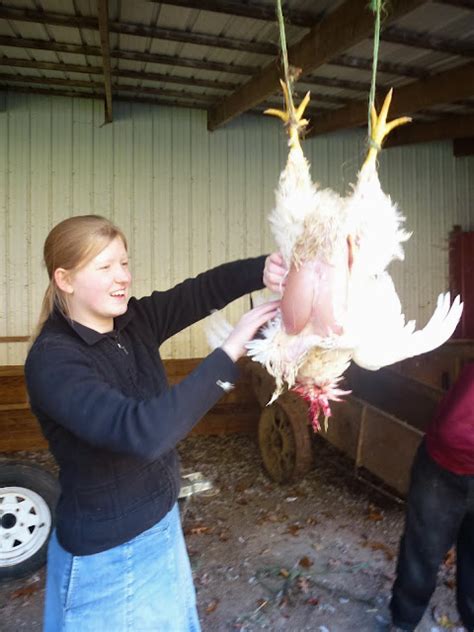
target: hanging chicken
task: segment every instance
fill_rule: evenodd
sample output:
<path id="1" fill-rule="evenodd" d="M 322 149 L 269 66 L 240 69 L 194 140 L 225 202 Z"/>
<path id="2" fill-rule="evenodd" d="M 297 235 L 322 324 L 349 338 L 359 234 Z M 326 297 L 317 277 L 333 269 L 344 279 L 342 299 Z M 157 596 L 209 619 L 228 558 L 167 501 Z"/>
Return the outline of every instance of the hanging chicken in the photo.
<path id="1" fill-rule="evenodd" d="M 403 259 L 402 243 L 410 237 L 402 228 L 404 218 L 381 188 L 377 172 L 376 156 L 386 135 L 395 127 L 410 120 L 405 117 L 386 123 L 392 92 L 388 93 L 379 115 L 372 107 L 370 148 L 351 195 L 343 197 L 329 189 L 320 189 L 313 183 L 298 135 L 308 122 L 303 117 L 309 98 L 308 93 L 298 108 L 294 108 L 289 85 L 282 82 L 287 111 L 267 110 L 283 120 L 289 135 L 289 155 L 276 192 L 276 204 L 269 218 L 273 234 L 288 269 L 279 315 L 264 328 L 261 337 L 248 343 L 248 355 L 265 366 L 277 383 L 270 403 L 280 395 L 285 386 L 296 391 L 308 401 L 313 427 L 318 431 L 321 413 L 326 421 L 331 414 L 329 401 L 337 401 L 348 392 L 339 388 L 342 375 L 353 359 L 360 367 L 373 370 L 434 349 L 451 336 L 461 316 L 462 306 L 458 296 L 451 307 L 449 293 L 439 296 L 437 306 L 428 324 L 421 330 L 415 331 L 415 321 L 406 323 L 398 296 L 386 268 L 393 259 Z"/>
<path id="2" fill-rule="evenodd" d="M 462 306 L 458 296 L 451 307 L 449 294 L 440 295 L 433 315 L 423 330 L 415 331 L 414 320 L 406 323 L 396 291 L 386 268 L 394 258 L 403 259 L 402 242 L 410 237 L 402 228 L 403 218 L 388 196 L 382 192 L 376 168 L 376 156 L 386 135 L 394 128 L 411 120 L 405 117 L 386 123 L 392 92 L 388 93 L 379 115 L 372 107 L 371 117 L 372 127 L 370 149 L 351 194 L 345 198 L 328 189 L 319 189 L 311 180 L 309 168 L 299 141 L 299 132 L 308 122 L 302 117 L 309 98 L 309 93 L 298 108 L 294 108 L 288 86 L 282 82 L 287 111 L 268 110 L 284 121 L 290 136 L 288 161 L 281 175 L 276 193 L 276 205 L 270 216 L 272 231 L 289 271 L 282 299 L 280 315 L 267 325 L 261 338 L 249 343 L 249 356 L 263 364 L 277 382 L 271 402 L 279 396 L 285 384 L 300 394 L 308 401 L 314 429 L 319 429 L 320 412 L 327 419 L 331 414 L 329 404 L 348 392 L 338 388 L 342 375 L 353 359 L 361 367 L 373 370 L 434 349 L 451 336 L 461 316 Z"/>

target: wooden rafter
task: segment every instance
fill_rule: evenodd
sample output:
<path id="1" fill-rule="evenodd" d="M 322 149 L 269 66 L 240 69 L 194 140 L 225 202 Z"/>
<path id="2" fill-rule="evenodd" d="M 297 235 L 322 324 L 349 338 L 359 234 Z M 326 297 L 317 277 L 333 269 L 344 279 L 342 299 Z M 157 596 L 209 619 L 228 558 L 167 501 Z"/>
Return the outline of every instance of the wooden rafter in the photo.
<path id="1" fill-rule="evenodd" d="M 105 95 L 105 87 L 103 83 L 98 82 L 74 80 L 46 77 L 48 78 L 22 75 L 0 74 L 0 84 L 15 83 L 21 83 L 37 85 L 41 85 L 62 86 L 71 89 L 78 88 L 82 88 L 94 90 L 95 92 L 103 90 Z M 168 97 L 189 99 L 210 104 L 215 102 L 217 96 L 209 94 L 204 94 L 181 91 L 164 88 L 160 88 L 144 86 L 136 86 L 114 82 L 111 86 L 115 91 L 124 92 L 132 92 L 136 94 L 145 94 Z"/>
<path id="2" fill-rule="evenodd" d="M 192 85 L 200 87 L 229 91 L 235 89 L 236 85 L 235 83 L 216 80 L 208 80 L 191 77 L 184 77 L 166 74 L 164 73 L 144 72 L 122 69 L 112 69 L 111 73 L 113 77 L 117 77 L 135 79 L 141 81 L 149 81 L 171 83 L 185 85 Z M 66 73 L 69 72 L 83 74 L 95 75 L 103 73 L 103 68 L 99 66 L 46 62 L 37 60 L 0 57 L 0 66 L 27 68 L 31 69 L 57 71 Z"/>
<path id="3" fill-rule="evenodd" d="M 110 50 L 110 58 L 142 62 L 146 62 L 218 72 L 231 73 L 241 75 L 253 75 L 259 71 L 259 67 L 233 64 L 196 59 L 191 59 L 178 55 L 170 55 L 124 50 Z M 0 45 L 17 48 L 24 48 L 34 50 L 45 50 L 90 56 L 101 57 L 101 47 L 80 45 L 46 40 L 0 36 Z"/>
<path id="4" fill-rule="evenodd" d="M 276 21 L 274 6 L 269 5 L 265 6 L 252 3 L 246 3 L 236 0 L 167 0 L 165 3 L 160 0 L 150 0 L 153 2 L 186 8 L 221 13 L 254 19 L 258 19 L 268 21 Z M 286 22 L 294 25 L 308 28 L 312 26 L 320 19 L 321 15 L 313 12 L 293 10 L 284 6 L 283 10 Z"/>
<path id="5" fill-rule="evenodd" d="M 303 74 L 314 71 L 320 66 L 371 35 L 374 23 L 373 15 L 367 8 L 367 0 L 347 0 L 313 28 L 300 42 L 289 49 L 289 60 L 292 65 L 302 69 Z M 281 74 L 278 60 L 274 60 L 257 75 L 211 110 L 208 119 L 208 128 L 213 131 L 241 113 L 255 106 L 279 89 L 279 79 Z M 423 4 L 427 0 L 392 0 L 390 4 L 391 11 L 388 19 L 392 20 L 401 17 Z"/>
<path id="6" fill-rule="evenodd" d="M 110 56 L 109 27 L 108 0 L 98 0 L 97 4 L 98 18 L 98 25 L 100 36 L 103 70 L 103 76 L 105 96 L 105 123 L 110 123 L 113 119 L 112 89 L 111 74 L 111 60 Z"/>
<path id="7" fill-rule="evenodd" d="M 389 62 L 378 60 L 378 71 L 385 73 L 394 75 L 420 79 L 428 77 L 431 73 L 421 66 L 416 66 L 395 62 Z M 373 64 L 372 59 L 362 58 L 350 55 L 343 54 L 327 62 L 332 65 L 365 70 L 371 72 Z"/>
<path id="8" fill-rule="evenodd" d="M 459 56 L 474 57 L 474 43 L 459 39 L 455 40 L 430 34 L 430 35 L 409 30 L 392 27 L 383 31 L 381 38 L 384 41 L 422 49 L 430 50 Z"/>
<path id="9" fill-rule="evenodd" d="M 414 123 L 398 128 L 391 133 L 384 146 L 389 147 L 399 146 L 424 142 L 428 142 L 459 138 L 466 136 L 474 136 L 474 114 L 468 115 L 452 115 L 444 117 L 432 122 L 420 123 Z"/>
<path id="10" fill-rule="evenodd" d="M 58 96 L 72 98 L 84 98 L 96 100 L 102 100 L 104 97 L 104 92 L 88 92 L 69 90 L 57 90 L 45 88 L 33 88 L 25 86 L 10 86 L 0 85 L 0 94 L 8 91 L 36 95 L 41 95 L 57 97 Z M 187 102 L 180 100 L 164 98 L 159 98 L 125 97 L 115 96 L 113 102 L 137 103 L 153 105 L 162 105 L 204 110 L 204 105 L 193 100 Z"/>
<path id="11" fill-rule="evenodd" d="M 151 38 L 216 48 L 221 48 L 270 56 L 276 56 L 279 51 L 278 46 L 270 42 L 258 42 L 212 35 L 205 33 L 197 33 L 181 30 L 114 21 L 108 21 L 108 29 L 112 33 L 131 35 L 136 37 Z M 80 16 L 13 8 L 0 6 L 0 19 L 11 20 L 22 22 L 27 22 L 98 31 L 97 19 L 87 16 Z"/>
<path id="12" fill-rule="evenodd" d="M 390 112 L 392 118 L 408 113 L 413 113 L 426 108 L 445 103 L 468 98 L 474 95 L 474 62 L 432 76 L 432 77 L 398 88 L 394 92 Z M 367 101 L 358 101 L 315 120 L 315 126 L 306 136 L 312 136 L 358 126 L 367 122 Z"/>
<path id="13" fill-rule="evenodd" d="M 437 3 L 450 5 L 464 9 L 473 10 L 474 10 L 474 0 L 435 0 Z"/>

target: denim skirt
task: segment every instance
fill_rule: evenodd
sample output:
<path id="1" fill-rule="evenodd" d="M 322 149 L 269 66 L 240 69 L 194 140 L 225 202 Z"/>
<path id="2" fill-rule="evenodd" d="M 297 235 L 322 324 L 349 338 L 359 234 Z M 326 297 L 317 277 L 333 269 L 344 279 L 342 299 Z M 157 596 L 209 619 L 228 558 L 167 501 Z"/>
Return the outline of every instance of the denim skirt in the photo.
<path id="1" fill-rule="evenodd" d="M 200 628 L 196 608 L 196 601 L 191 570 L 180 523 L 179 510 L 176 506 L 156 525 L 128 542 L 100 553 L 84 556 L 74 556 L 64 550 L 58 542 L 55 532 L 51 536 L 48 552 L 45 607 L 43 632 L 139 632 L 144 631 L 167 632 L 199 632 Z"/>

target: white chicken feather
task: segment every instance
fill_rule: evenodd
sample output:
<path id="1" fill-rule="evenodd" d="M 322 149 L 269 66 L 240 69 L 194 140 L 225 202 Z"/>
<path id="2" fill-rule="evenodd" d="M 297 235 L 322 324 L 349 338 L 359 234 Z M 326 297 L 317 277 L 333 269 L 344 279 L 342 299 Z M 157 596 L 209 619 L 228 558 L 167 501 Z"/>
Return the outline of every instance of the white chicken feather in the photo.
<path id="1" fill-rule="evenodd" d="M 351 194 L 344 198 L 329 189 L 320 189 L 313 182 L 299 140 L 299 132 L 307 123 L 302 117 L 309 98 L 309 93 L 295 111 L 287 85 L 282 82 L 287 108 L 286 112 L 271 110 L 267 112 L 281 118 L 288 127 L 290 149 L 287 163 L 279 179 L 275 206 L 269 218 L 275 240 L 289 269 L 286 287 L 282 297 L 281 312 L 263 329 L 262 337 L 248 343 L 248 355 L 265 366 L 277 383 L 271 402 L 278 397 L 285 387 L 292 388 L 308 401 L 314 429 L 319 429 L 319 415 L 330 416 L 330 400 L 337 401 L 348 392 L 338 388 L 342 375 L 352 360 L 362 367 L 373 370 L 434 349 L 452 335 L 462 313 L 462 304 L 458 296 L 451 306 L 449 293 L 440 295 L 434 313 L 425 327 L 416 331 L 414 321 L 406 322 L 394 284 L 386 269 L 393 259 L 404 259 L 402 243 L 411 236 L 402 227 L 404 219 L 397 207 L 381 189 L 376 167 L 376 157 L 384 138 L 393 128 L 411 120 L 404 117 L 386 123 L 392 92 L 388 93 L 379 116 L 372 107 L 372 132 L 370 149 Z"/>

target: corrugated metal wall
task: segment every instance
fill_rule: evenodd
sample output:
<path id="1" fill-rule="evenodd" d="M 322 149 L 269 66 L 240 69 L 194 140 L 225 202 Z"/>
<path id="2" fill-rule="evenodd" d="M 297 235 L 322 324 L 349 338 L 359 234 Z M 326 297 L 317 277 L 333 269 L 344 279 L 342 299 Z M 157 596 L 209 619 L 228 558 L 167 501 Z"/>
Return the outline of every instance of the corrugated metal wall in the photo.
<path id="1" fill-rule="evenodd" d="M 273 245 L 266 218 L 272 206 L 274 189 L 288 153 L 280 124 L 264 117 L 244 116 L 222 130 L 208 134 L 204 112 L 136 104 L 115 104 L 113 125 L 103 126 L 103 104 L 85 99 L 54 98 L 9 93 L 5 111 L 0 111 L 0 336 L 28 335 L 34 327 L 47 279 L 40 259 L 44 238 L 51 227 L 66 216 L 95 212 L 111 217 L 129 236 L 135 295 L 141 295 L 155 288 L 164 288 L 220 262 L 270 251 Z M 380 170 L 383 186 L 400 205 L 407 217 L 407 227 L 415 233 L 406 248 L 406 264 L 393 264 L 392 271 L 409 316 L 426 320 L 437 294 L 447 286 L 447 236 L 453 224 L 461 224 L 465 230 L 474 228 L 474 200 L 473 158 L 453 159 L 449 142 L 389 150 L 382 154 Z M 350 132 L 307 141 L 304 147 L 317 181 L 344 193 L 363 160 L 363 133 Z M 164 351 L 165 357 L 197 357 L 208 352 L 200 324 L 170 341 Z M 23 363 L 26 343 L 0 344 L 0 364 Z M 228 316 L 235 321 L 249 303 L 244 298 L 228 309 Z"/>

